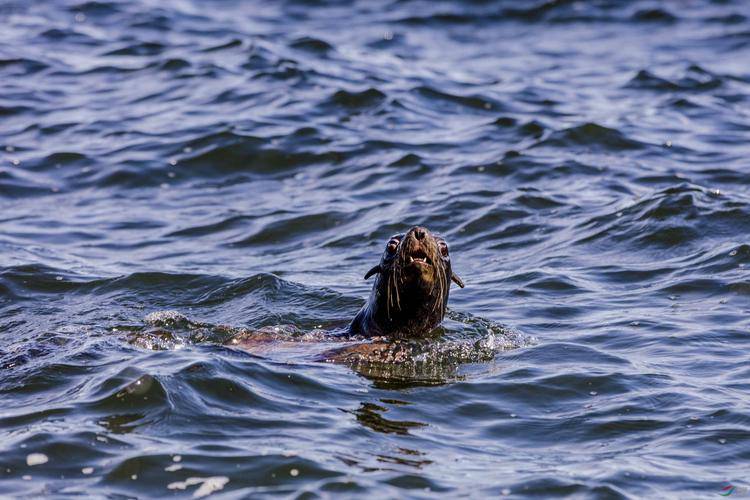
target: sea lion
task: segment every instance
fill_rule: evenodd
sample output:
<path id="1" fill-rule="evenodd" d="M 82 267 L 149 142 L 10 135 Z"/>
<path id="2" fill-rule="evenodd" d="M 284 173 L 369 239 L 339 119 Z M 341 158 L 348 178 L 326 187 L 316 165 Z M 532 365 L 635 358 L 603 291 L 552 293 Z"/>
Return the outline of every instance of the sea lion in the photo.
<path id="1" fill-rule="evenodd" d="M 452 271 L 449 249 L 446 240 L 417 225 L 405 233 L 392 236 L 387 242 L 379 264 L 370 269 L 364 279 L 376 276 L 368 302 L 359 311 L 346 330 L 342 329 L 332 335 L 319 330 L 301 332 L 292 327 L 268 327 L 257 329 L 242 329 L 193 321 L 176 311 L 163 311 L 146 316 L 147 328 L 133 331 L 130 342 L 147 348 L 162 349 L 183 341 L 176 332 L 188 333 L 190 338 L 229 337 L 224 343 L 257 354 L 265 354 L 282 350 L 293 354 L 310 353 L 311 342 L 319 344 L 318 354 L 312 353 L 313 359 L 329 362 L 360 363 L 365 362 L 401 363 L 412 360 L 413 350 L 408 341 L 428 336 L 442 321 L 445 316 L 451 281 L 463 288 L 465 283 Z M 346 343 L 343 347 L 331 349 L 330 342 L 335 340 Z M 368 342 L 362 343 L 362 337 L 368 337 Z"/>
<path id="2" fill-rule="evenodd" d="M 369 337 L 384 336 L 399 339 L 419 337 L 427 335 L 442 322 L 446 311 L 451 280 L 463 289 L 464 283 L 452 270 L 448 245 L 444 239 L 433 234 L 424 227 L 416 226 L 405 233 L 392 236 L 387 243 L 380 262 L 366 273 L 365 279 L 376 276 L 368 302 L 362 307 L 349 326 L 349 334 Z"/>

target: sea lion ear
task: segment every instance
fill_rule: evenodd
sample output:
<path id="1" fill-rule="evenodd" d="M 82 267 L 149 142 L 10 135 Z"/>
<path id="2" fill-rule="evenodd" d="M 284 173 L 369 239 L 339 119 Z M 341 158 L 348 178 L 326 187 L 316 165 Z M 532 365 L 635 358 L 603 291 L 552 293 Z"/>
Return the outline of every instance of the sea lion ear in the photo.
<path id="1" fill-rule="evenodd" d="M 459 276 L 454 273 L 452 273 L 451 276 L 451 280 L 455 283 L 461 288 L 464 288 L 465 286 L 462 280 Z"/>
<path id="2" fill-rule="evenodd" d="M 369 279 L 372 275 L 379 273 L 382 271 L 380 265 L 376 265 L 367 272 L 364 277 L 365 280 Z"/>

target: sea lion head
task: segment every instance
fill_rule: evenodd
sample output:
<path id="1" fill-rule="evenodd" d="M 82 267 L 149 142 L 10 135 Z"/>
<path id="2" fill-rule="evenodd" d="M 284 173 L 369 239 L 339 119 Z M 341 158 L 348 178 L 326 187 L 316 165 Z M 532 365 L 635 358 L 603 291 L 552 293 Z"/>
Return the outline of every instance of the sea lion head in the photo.
<path id="1" fill-rule="evenodd" d="M 365 275 L 365 280 L 376 274 L 377 276 L 369 302 L 363 311 L 371 316 L 371 320 L 377 333 L 399 337 L 410 337 L 424 335 L 436 327 L 443 319 L 447 305 L 451 280 L 463 288 L 463 282 L 452 270 L 448 243 L 441 237 L 433 234 L 424 227 L 416 226 L 405 233 L 392 236 L 387 242 L 379 264 L 375 266 Z M 367 333 L 368 325 L 363 323 L 362 328 Z"/>

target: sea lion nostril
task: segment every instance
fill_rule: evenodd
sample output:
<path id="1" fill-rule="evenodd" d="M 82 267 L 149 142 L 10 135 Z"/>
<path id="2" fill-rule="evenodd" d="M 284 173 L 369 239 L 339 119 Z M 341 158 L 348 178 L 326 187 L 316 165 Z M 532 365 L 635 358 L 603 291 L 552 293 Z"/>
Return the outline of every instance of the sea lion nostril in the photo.
<path id="1" fill-rule="evenodd" d="M 426 231 L 424 228 L 420 227 L 416 227 L 413 231 L 414 231 L 414 235 L 417 240 L 423 240 L 426 235 Z"/>

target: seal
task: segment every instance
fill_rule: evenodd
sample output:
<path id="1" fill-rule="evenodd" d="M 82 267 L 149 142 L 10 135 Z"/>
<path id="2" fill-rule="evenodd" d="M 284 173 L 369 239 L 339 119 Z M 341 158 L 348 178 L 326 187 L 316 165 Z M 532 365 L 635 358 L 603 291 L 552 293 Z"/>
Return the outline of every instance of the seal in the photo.
<path id="1" fill-rule="evenodd" d="M 448 244 L 443 238 L 433 234 L 424 227 L 416 226 L 405 233 L 392 236 L 387 243 L 379 264 L 366 272 L 365 279 L 376 276 L 368 302 L 362 307 L 349 326 L 349 334 L 369 337 L 384 336 L 401 339 L 426 336 L 441 323 L 445 315 L 451 281 L 463 289 L 464 283 L 452 270 Z"/>

